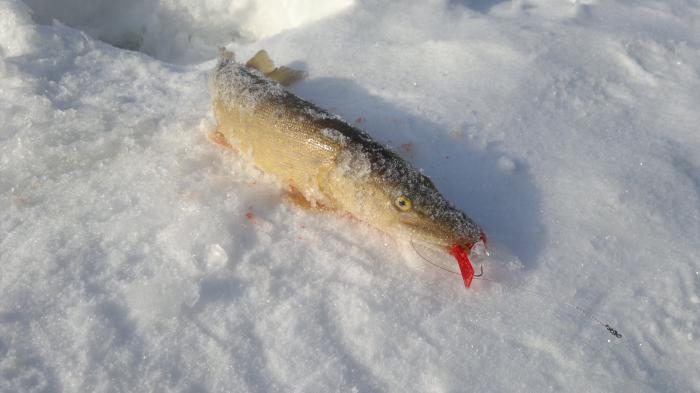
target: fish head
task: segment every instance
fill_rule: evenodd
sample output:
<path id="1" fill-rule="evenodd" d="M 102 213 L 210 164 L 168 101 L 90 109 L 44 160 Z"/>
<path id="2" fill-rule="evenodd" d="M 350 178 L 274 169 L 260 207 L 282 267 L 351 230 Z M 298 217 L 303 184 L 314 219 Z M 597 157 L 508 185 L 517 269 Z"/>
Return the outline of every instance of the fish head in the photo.
<path id="1" fill-rule="evenodd" d="M 415 171 L 395 180 L 383 179 L 386 198 L 386 214 L 392 216 L 393 226 L 392 231 L 408 237 L 412 240 L 427 243 L 433 246 L 449 250 L 456 245 L 470 251 L 479 241 L 485 242 L 485 236 L 481 228 L 468 216 L 449 202 L 437 189 L 431 180 L 420 172 Z"/>
<path id="2" fill-rule="evenodd" d="M 428 244 L 448 251 L 456 245 L 470 251 L 479 242 L 485 246 L 486 238 L 481 228 L 468 216 L 449 202 L 437 189 L 429 178 L 393 153 L 382 150 L 373 156 L 368 154 L 361 155 L 344 166 L 350 167 L 343 179 L 337 179 L 336 184 L 343 180 L 343 189 L 334 199 L 342 201 L 344 208 L 360 219 L 380 228 L 393 235 Z"/>

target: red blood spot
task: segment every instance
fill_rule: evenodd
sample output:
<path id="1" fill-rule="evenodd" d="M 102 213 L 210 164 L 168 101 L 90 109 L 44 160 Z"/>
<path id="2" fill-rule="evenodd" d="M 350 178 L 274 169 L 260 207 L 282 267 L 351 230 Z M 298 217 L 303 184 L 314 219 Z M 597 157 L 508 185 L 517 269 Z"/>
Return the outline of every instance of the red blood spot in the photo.
<path id="1" fill-rule="evenodd" d="M 250 206 L 245 214 L 245 216 L 248 222 L 252 223 L 251 224 L 255 223 L 255 219 L 254 215 L 252 211 L 252 205 L 251 208 Z"/>
<path id="2" fill-rule="evenodd" d="M 358 117 L 355 121 L 356 123 L 361 124 L 366 120 L 362 117 Z"/>
<path id="3" fill-rule="evenodd" d="M 408 142 L 400 145 L 403 150 L 407 153 L 411 153 L 413 151 L 414 145 L 412 142 Z"/>
<path id="4" fill-rule="evenodd" d="M 457 260 L 464 283 L 466 288 L 470 287 L 472 280 L 474 276 L 474 269 L 469 259 L 468 252 L 463 249 L 460 245 L 455 244 L 451 249 L 450 252 Z"/>

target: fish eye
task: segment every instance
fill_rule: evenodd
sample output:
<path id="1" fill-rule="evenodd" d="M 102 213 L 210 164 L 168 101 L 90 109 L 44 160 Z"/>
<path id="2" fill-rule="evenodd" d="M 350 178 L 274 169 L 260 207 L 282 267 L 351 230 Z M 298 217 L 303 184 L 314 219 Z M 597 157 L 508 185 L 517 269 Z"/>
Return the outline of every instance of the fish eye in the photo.
<path id="1" fill-rule="evenodd" d="M 396 198 L 395 203 L 396 208 L 400 210 L 401 211 L 407 211 L 411 210 L 412 206 L 412 201 L 408 198 L 404 196 L 400 196 Z"/>

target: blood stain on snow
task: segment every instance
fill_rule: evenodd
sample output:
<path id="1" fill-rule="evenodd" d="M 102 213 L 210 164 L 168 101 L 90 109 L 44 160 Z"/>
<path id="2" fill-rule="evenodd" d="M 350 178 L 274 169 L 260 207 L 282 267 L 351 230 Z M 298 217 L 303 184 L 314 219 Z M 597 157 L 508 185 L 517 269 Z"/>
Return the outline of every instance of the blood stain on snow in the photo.
<path id="1" fill-rule="evenodd" d="M 400 145 L 401 149 L 405 152 L 407 153 L 411 153 L 413 152 L 414 146 L 413 142 L 408 142 Z"/>
<path id="2" fill-rule="evenodd" d="M 255 217 L 252 210 L 252 206 L 249 206 L 247 211 L 245 214 L 246 219 L 249 223 L 254 224 L 255 224 Z"/>

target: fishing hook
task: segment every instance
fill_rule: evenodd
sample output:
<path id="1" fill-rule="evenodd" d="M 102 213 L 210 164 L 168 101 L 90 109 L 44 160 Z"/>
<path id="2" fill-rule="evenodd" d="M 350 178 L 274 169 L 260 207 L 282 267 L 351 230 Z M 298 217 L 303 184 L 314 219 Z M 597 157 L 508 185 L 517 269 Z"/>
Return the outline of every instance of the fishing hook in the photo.
<path id="1" fill-rule="evenodd" d="M 479 265 L 479 270 L 480 270 L 479 274 L 474 274 L 473 276 L 474 278 L 478 278 L 483 276 L 483 265 Z"/>
<path id="2" fill-rule="evenodd" d="M 452 270 L 433 262 L 421 254 L 415 247 L 414 243 L 412 239 L 409 239 L 410 241 L 411 246 L 416 254 L 422 259 L 432 265 L 440 269 L 453 274 L 462 276 L 461 275 L 461 273 Z M 473 277 L 475 278 L 479 278 L 483 276 L 483 265 L 479 265 L 479 274 L 475 274 Z"/>

